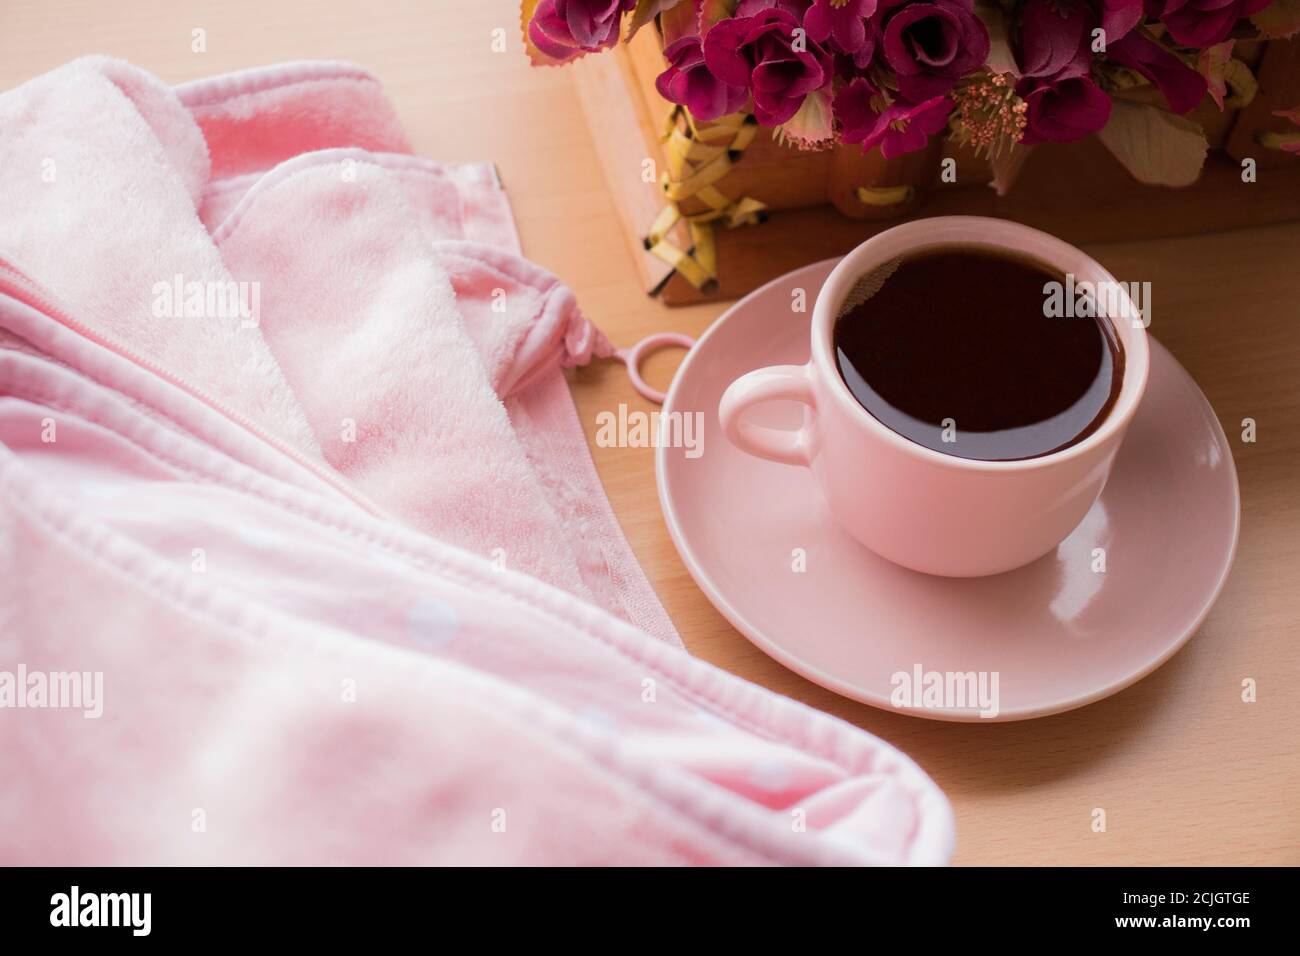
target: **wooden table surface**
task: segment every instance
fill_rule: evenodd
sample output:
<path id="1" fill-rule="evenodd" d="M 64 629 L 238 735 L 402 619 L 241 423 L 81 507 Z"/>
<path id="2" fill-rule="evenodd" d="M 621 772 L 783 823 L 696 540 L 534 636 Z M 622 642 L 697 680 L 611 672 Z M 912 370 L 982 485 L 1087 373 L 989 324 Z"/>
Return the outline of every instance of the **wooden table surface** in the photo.
<path id="1" fill-rule="evenodd" d="M 1241 481 L 1243 520 L 1238 558 L 1225 592 L 1197 636 L 1170 663 L 1132 688 L 1081 710 L 1033 721 L 993 725 L 944 724 L 887 713 L 839 697 L 782 668 L 730 627 L 697 589 L 670 542 L 657 502 L 651 449 L 591 448 L 622 527 L 691 652 L 726 669 L 859 725 L 906 750 L 931 774 L 952 800 L 958 825 L 958 864 L 1300 864 L 1300 488 L 1300 226 L 1296 224 L 1169 240 L 1092 244 L 1087 250 L 1119 276 L 1148 278 L 1160 292 L 1160 312 L 1152 330 L 1202 385 L 1231 440 Z M 171 82 L 294 58 L 339 58 L 355 61 L 381 77 L 420 154 L 446 161 L 491 159 L 497 163 L 511 196 L 527 254 L 571 283 L 587 313 L 620 345 L 665 328 L 698 335 L 724 310 L 724 304 L 669 311 L 640 290 L 567 70 L 529 68 L 518 41 L 516 4 L 502 0 L 370 0 L 360 3 L 332 0 L 98 3 L 93 0 L 0 1 L 0 88 L 6 89 L 81 54 L 103 52 L 123 57 Z M 583 369 L 572 388 L 590 439 L 600 410 L 650 407 L 629 390 L 620 366 Z M 652 360 L 647 377 L 666 384 L 676 356 Z M 1258 702 L 1241 702 L 1241 683 L 1248 676 L 1258 683 Z M 1241 420 L 1258 422 L 1258 442 L 1241 442 Z M 1105 808 L 1107 832 L 1092 832 L 1092 812 Z M 194 29 L 206 30 L 206 53 L 191 51 Z M 491 51 L 496 28 L 505 30 L 506 52 Z"/>

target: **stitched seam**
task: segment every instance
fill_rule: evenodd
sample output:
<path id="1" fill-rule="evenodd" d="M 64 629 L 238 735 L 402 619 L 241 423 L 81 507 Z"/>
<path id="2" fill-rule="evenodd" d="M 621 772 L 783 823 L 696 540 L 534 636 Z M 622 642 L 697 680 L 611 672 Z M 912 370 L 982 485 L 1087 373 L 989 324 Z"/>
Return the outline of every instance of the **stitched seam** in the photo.
<path id="1" fill-rule="evenodd" d="M 848 764 L 807 738 L 807 714 L 800 714 L 800 734 L 796 737 L 787 736 L 782 731 L 756 723 L 755 719 L 718 700 L 712 695 L 693 687 L 627 648 L 605 637 L 584 623 L 567 616 L 564 612 L 544 606 L 529 596 L 503 590 L 500 584 L 486 579 L 476 579 L 473 574 L 446 563 L 444 558 L 417 555 L 401 545 L 386 541 L 360 529 L 352 528 L 299 505 L 279 500 L 236 479 L 210 475 L 194 478 L 201 483 L 251 495 L 273 506 L 336 531 L 412 563 L 425 570 L 436 570 L 454 583 L 469 590 L 485 588 L 533 614 L 561 622 L 639 665 L 655 672 L 672 688 L 689 700 L 708 705 L 707 709 L 732 720 L 739 726 L 769 740 L 794 744 L 813 753 L 845 771 L 856 773 Z M 188 474 L 191 467 L 175 461 L 164 453 L 157 452 L 82 411 L 74 411 L 62 406 L 58 400 L 49 400 L 50 405 L 71 415 L 85 418 L 112 432 L 136 448 Z"/>
<path id="2" fill-rule="evenodd" d="M 169 466 L 199 484 L 210 485 L 220 484 L 217 480 L 193 470 L 193 466 L 175 459 L 162 452 L 142 444 L 137 440 L 121 432 L 118 428 L 103 421 L 97 416 L 84 409 L 76 409 L 68 406 L 62 398 L 45 391 L 40 387 L 24 383 L 24 393 L 8 392 L 11 397 L 38 402 L 55 411 L 86 421 L 115 436 L 158 462 Z M 193 440 L 192 436 L 186 435 L 189 440 Z M 15 387 L 10 383 L 9 388 Z"/>
<path id="3" fill-rule="evenodd" d="M 335 663 L 345 664 L 362 650 L 360 646 L 334 645 L 296 635 L 291 638 L 281 633 L 270 640 L 243 622 L 226 619 L 218 612 L 177 595 L 145 588 L 117 559 L 96 550 L 72 531 L 57 524 L 39 504 L 26 517 L 44 527 L 48 533 L 92 562 L 111 570 L 115 576 L 187 616 L 201 620 L 233 635 L 256 649 L 273 649 L 282 657 L 294 650 L 327 657 Z M 566 713 L 553 716 L 541 713 L 548 723 L 560 725 L 562 734 L 559 739 L 585 763 L 599 769 L 666 810 L 672 815 L 706 832 L 726 845 L 737 845 L 762 858 L 778 863 L 788 862 L 779 854 L 785 848 L 765 848 L 752 839 L 747 826 L 740 835 L 729 832 L 660 791 L 651 780 L 644 780 L 602 758 L 595 747 L 583 746 L 579 734 L 572 733 L 573 719 Z M 384 666 L 384 674 L 396 683 L 424 691 L 428 690 L 429 678 L 408 669 Z M 547 708 L 524 706 L 529 702 L 510 699 L 519 695 L 507 691 L 499 694 L 498 699 L 505 698 L 520 720 Z M 675 768 L 690 789 L 707 792 L 708 783 L 679 768 Z M 477 679 L 477 672 L 460 664 L 432 656 L 437 665 L 471 673 L 471 680 Z M 219 600 L 230 601 L 223 589 L 210 585 L 202 585 L 213 589 Z M 260 613 L 274 620 L 281 614 L 261 607 Z M 687 793 L 678 798 L 688 800 L 698 795 Z M 832 842 L 826 849 L 843 851 Z M 502 683 L 499 678 L 491 677 L 487 682 Z M 0 463 L 0 476 L 7 469 Z M 863 851 L 864 856 L 872 857 L 870 851 Z"/>

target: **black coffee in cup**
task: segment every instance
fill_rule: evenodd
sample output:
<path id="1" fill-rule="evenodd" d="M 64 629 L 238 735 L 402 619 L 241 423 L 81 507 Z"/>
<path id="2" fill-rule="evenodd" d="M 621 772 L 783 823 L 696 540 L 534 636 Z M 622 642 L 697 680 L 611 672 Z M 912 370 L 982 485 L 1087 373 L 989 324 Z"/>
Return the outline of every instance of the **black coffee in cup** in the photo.
<path id="1" fill-rule="evenodd" d="M 1111 320 L 1103 316 L 1061 317 L 1044 308 L 1051 282 L 1066 284 L 1066 277 L 1033 260 L 971 246 L 945 246 L 924 250 L 895 262 L 860 282 L 834 327 L 834 344 L 839 373 L 860 404 L 882 424 L 919 445 L 960 458 L 994 461 L 1022 460 L 1047 455 L 1078 443 L 1098 429 L 1116 403 L 1123 377 L 1124 355 Z"/>

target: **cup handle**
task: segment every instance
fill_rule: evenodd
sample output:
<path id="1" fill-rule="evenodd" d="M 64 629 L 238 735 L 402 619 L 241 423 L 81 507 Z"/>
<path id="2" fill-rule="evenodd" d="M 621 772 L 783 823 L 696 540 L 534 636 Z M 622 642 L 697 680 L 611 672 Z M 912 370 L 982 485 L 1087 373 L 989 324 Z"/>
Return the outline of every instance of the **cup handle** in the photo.
<path id="1" fill-rule="evenodd" d="M 812 456 L 812 432 L 811 421 L 795 431 L 757 425 L 744 419 L 745 412 L 752 406 L 762 402 L 776 400 L 793 400 L 803 404 L 815 413 L 815 404 L 812 387 L 812 368 L 808 365 L 781 365 L 758 369 L 741 376 L 728 387 L 721 398 L 718 411 L 724 434 L 734 446 L 752 455 L 781 463 L 808 466 Z"/>

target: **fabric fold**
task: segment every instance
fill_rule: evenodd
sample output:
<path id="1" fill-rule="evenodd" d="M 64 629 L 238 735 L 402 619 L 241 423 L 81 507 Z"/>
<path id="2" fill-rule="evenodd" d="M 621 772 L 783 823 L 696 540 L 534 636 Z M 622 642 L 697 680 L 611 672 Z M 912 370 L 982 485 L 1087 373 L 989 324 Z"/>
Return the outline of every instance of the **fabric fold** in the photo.
<path id="1" fill-rule="evenodd" d="M 937 864 L 952 854 L 952 816 L 940 790 L 904 755 L 860 730 L 740 680 L 687 655 L 620 530 L 596 475 L 562 370 L 613 351 L 560 280 L 521 257 L 508 202 L 490 164 L 445 165 L 406 155 L 408 141 L 374 77 L 347 63 L 288 64 L 169 88 L 131 65 L 95 57 L 75 62 L 0 96 L 0 704 L 8 673 L 77 674 L 103 681 L 99 715 L 47 700 L 21 712 L 0 710 L 0 772 L 15 782 L 0 803 L 0 862 L 19 863 Z"/>

